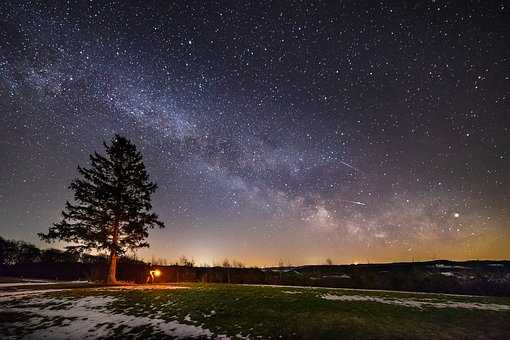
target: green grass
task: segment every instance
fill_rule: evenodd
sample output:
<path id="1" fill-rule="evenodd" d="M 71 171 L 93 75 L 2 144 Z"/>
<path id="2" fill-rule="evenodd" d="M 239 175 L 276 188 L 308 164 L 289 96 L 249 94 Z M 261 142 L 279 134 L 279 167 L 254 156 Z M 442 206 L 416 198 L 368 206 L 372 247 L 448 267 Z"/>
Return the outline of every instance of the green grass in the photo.
<path id="1" fill-rule="evenodd" d="M 119 312 L 138 302 L 137 308 L 128 309 L 130 313 L 147 316 L 150 309 L 163 311 L 168 318 L 177 315 L 179 320 L 184 320 L 185 315 L 190 315 L 192 319 L 208 328 L 229 334 L 260 335 L 264 337 L 323 338 L 428 338 L 432 337 L 447 338 L 469 337 L 476 338 L 488 335 L 492 338 L 509 334 L 510 313 L 459 309 L 420 309 L 370 302 L 351 302 L 329 301 L 319 298 L 320 293 L 333 291 L 300 289 L 301 294 L 286 294 L 282 291 L 295 289 L 283 288 L 215 285 L 211 286 L 194 286 L 192 291 L 185 290 L 163 291 L 130 291 L 125 294 L 125 299 L 113 305 Z M 405 294 L 368 292 L 364 295 L 423 298 L 429 296 Z M 472 298 L 454 297 L 458 301 L 472 301 Z M 359 294 L 359 292 L 338 290 L 343 294 Z M 499 300 L 492 298 L 476 298 L 473 300 Z M 440 300 L 446 298 L 436 295 L 432 298 Z M 173 302 L 171 306 L 164 305 L 169 301 Z"/>
<path id="2" fill-rule="evenodd" d="M 319 289 L 283 288 L 229 285 L 193 285 L 188 289 L 162 290 L 109 290 L 75 289 L 57 293 L 63 300 L 56 305 L 63 309 L 68 307 L 68 301 L 92 295 L 112 296 L 117 299 L 107 307 L 111 312 L 134 316 L 155 317 L 169 321 L 174 320 L 184 323 L 199 325 L 210 330 L 216 334 L 241 335 L 250 337 L 308 339 L 415 339 L 510 339 L 510 312 L 452 308 L 417 308 L 371 302 L 329 301 L 319 297 L 325 293 L 340 295 L 359 295 L 428 301 L 437 302 L 447 301 L 510 304 L 510 299 L 493 297 L 468 297 L 425 294 L 356 291 L 337 289 L 333 290 Z M 151 326 L 134 329 L 110 325 L 114 330 L 114 337 L 123 338 L 129 337 L 162 338 Z M 299 294 L 286 294 L 285 291 L 299 291 Z M 16 314 L 9 317 L 16 318 Z"/>

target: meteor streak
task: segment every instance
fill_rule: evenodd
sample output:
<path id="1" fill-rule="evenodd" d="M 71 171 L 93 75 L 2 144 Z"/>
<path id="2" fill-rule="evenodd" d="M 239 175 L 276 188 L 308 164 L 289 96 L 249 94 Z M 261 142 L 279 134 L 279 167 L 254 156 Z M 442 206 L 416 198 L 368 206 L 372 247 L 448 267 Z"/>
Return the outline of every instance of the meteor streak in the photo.
<path id="1" fill-rule="evenodd" d="M 340 200 L 340 201 L 353 204 L 356 205 L 366 206 L 367 204 L 363 202 L 357 201 L 344 200 Z"/>
<path id="2" fill-rule="evenodd" d="M 362 172 L 357 168 L 355 167 L 350 164 L 343 161 L 338 161 L 342 164 L 358 172 Z"/>

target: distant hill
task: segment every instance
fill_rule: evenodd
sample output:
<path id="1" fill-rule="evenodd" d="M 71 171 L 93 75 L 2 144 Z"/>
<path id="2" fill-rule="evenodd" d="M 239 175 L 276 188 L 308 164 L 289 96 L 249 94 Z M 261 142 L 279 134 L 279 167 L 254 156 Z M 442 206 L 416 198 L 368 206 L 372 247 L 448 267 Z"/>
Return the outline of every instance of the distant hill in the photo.
<path id="1" fill-rule="evenodd" d="M 373 264 L 343 265 L 310 265 L 291 267 L 276 267 L 264 269 L 277 273 L 281 273 L 283 282 L 300 282 L 300 284 L 333 287 L 376 289 L 401 290 L 431 292 L 455 293 L 489 295 L 501 295 L 510 296 L 510 261 L 492 261 L 488 260 L 478 261 L 458 261 L 437 260 L 422 262 L 408 262 Z"/>

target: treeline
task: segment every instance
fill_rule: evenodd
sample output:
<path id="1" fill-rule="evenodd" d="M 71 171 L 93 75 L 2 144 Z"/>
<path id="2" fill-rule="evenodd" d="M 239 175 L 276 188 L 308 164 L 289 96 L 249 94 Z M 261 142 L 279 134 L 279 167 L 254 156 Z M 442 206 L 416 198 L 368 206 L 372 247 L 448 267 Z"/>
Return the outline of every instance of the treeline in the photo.
<path id="1" fill-rule="evenodd" d="M 40 263 L 89 263 L 93 264 L 100 263 L 106 263 L 107 259 L 105 255 L 93 255 L 76 251 L 65 251 L 55 248 L 41 249 L 30 243 L 14 240 L 7 240 L 0 236 L 0 264 L 11 266 L 23 264 Z"/>
<path id="2" fill-rule="evenodd" d="M 236 260 L 225 259 L 220 262 L 213 262 L 212 265 L 208 263 L 204 263 L 197 265 L 194 259 L 189 258 L 185 256 L 181 256 L 178 260 L 174 261 L 168 260 L 165 258 L 157 258 L 153 256 L 150 263 L 153 265 L 162 266 L 173 266 L 192 267 L 196 267 L 196 266 L 204 268 L 212 267 L 235 268 L 259 268 L 255 266 L 249 266 L 251 267 L 246 266 L 243 262 Z"/>
<path id="3" fill-rule="evenodd" d="M 151 260 L 151 264 L 154 265 L 161 265 L 165 266 L 170 265 L 175 265 L 187 267 L 194 267 L 196 264 L 194 260 L 194 259 L 187 258 L 186 256 L 181 256 L 178 260 L 174 261 L 159 257 L 159 258 L 154 257 L 156 256 L 152 256 Z"/>
<path id="4" fill-rule="evenodd" d="M 55 280 L 80 280 L 99 281 L 104 280 L 107 268 L 108 259 L 106 255 L 94 255 L 82 252 L 72 251 L 66 251 L 53 248 L 45 249 L 41 249 L 32 244 L 23 241 L 9 240 L 5 239 L 0 236 L 0 276 L 32 278 Z M 146 274 L 149 268 L 148 264 L 133 258 L 123 256 L 119 258 L 118 267 L 118 274 L 121 279 L 125 281 L 138 282 L 144 282 Z"/>
<path id="5" fill-rule="evenodd" d="M 64 250 L 53 248 L 41 249 L 30 243 L 23 241 L 3 239 L 0 235 L 0 265 L 12 265 L 35 263 L 105 263 L 107 260 L 107 255 L 93 255 L 86 253 L 76 251 Z M 187 257 L 183 255 L 176 260 L 168 260 L 165 258 L 157 258 L 153 256 L 150 263 L 146 264 L 169 266 L 196 267 L 197 265 L 194 259 Z M 213 263 L 212 267 L 238 268 L 247 268 L 241 261 L 225 259 L 218 263 Z M 121 258 L 121 262 L 129 262 L 146 263 L 134 257 L 125 256 Z M 211 267 L 209 264 L 200 264 L 199 267 Z"/>

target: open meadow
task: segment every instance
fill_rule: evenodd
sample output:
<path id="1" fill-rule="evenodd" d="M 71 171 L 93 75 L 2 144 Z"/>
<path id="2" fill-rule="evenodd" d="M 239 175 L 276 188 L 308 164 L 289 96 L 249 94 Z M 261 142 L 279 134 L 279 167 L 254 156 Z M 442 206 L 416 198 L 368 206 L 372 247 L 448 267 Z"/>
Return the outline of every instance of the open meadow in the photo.
<path id="1" fill-rule="evenodd" d="M 80 339 L 111 338 L 125 339 L 134 338 L 154 339 L 171 338 L 240 338 L 347 339 L 351 338 L 404 339 L 510 339 L 510 298 L 469 296 L 302 287 L 227 285 L 214 284 L 146 285 L 107 287 L 79 284 L 72 285 L 27 285 L 15 288 L 10 286 L 0 287 L 0 339 Z"/>

